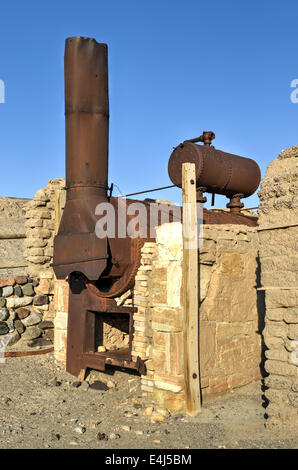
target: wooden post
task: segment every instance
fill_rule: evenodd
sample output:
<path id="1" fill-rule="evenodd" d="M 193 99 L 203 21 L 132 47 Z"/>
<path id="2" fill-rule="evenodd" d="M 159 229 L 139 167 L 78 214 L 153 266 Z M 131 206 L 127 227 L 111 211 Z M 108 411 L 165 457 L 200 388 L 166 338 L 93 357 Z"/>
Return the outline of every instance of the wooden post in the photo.
<path id="1" fill-rule="evenodd" d="M 184 372 L 186 403 L 186 411 L 188 415 L 194 416 L 201 411 L 201 397 L 200 382 L 199 359 L 199 325 L 198 282 L 198 245 L 197 222 L 196 193 L 195 163 L 182 163 L 182 190 L 183 212 L 183 308 L 184 316 L 183 320 L 184 324 L 183 332 L 184 346 Z"/>

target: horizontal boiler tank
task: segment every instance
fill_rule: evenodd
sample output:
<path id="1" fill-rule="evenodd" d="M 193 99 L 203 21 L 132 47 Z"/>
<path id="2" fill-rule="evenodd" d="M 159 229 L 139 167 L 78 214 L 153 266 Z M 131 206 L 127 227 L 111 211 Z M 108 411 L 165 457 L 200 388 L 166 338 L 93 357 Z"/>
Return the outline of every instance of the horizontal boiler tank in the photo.
<path id="1" fill-rule="evenodd" d="M 196 187 L 204 187 L 205 192 L 220 194 L 225 195 L 230 198 L 237 194 L 241 194 L 241 197 L 247 197 L 253 194 L 259 186 L 261 175 L 259 165 L 253 160 L 218 150 L 211 146 L 204 145 L 198 145 L 192 142 L 186 141 L 176 147 L 172 153 L 169 160 L 168 169 L 169 176 L 172 182 L 178 187 L 182 187 L 182 164 L 187 162 L 196 164 Z"/>

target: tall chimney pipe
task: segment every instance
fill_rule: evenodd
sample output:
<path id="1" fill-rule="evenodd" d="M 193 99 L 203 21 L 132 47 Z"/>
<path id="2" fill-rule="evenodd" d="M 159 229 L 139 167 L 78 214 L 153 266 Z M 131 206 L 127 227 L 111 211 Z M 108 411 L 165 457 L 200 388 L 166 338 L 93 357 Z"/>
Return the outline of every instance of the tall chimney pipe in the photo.
<path id="1" fill-rule="evenodd" d="M 63 279 L 72 272 L 77 271 L 81 272 L 91 280 L 97 280 L 107 264 L 107 240 L 97 238 L 95 234 L 95 209 L 98 203 L 107 200 L 108 176 L 108 126 L 109 118 L 107 45 L 98 43 L 92 38 L 74 37 L 66 39 L 65 52 L 65 110 L 66 132 L 66 204 L 60 224 L 58 233 L 54 241 L 54 256 L 53 267 L 57 278 Z"/>
<path id="2" fill-rule="evenodd" d="M 83 188 L 96 188 L 96 194 L 105 198 L 108 185 L 108 133 L 109 115 L 108 92 L 108 72 L 107 45 L 97 43 L 94 39 L 88 38 L 76 37 L 66 39 L 65 54 L 65 100 L 66 146 L 66 187 L 71 190 Z"/>

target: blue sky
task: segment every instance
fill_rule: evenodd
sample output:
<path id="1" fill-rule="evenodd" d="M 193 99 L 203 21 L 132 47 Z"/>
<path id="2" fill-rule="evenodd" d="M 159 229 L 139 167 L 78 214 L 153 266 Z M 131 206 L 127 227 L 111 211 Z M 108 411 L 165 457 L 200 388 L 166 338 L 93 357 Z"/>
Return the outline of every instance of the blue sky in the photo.
<path id="1" fill-rule="evenodd" d="M 64 99 L 63 59 L 65 39 L 70 36 L 87 36 L 108 44 L 109 52 L 110 134 L 109 181 L 117 183 L 123 194 L 171 184 L 167 172 L 168 160 L 173 147 L 183 140 L 200 135 L 203 130 L 213 130 L 216 134 L 215 147 L 233 153 L 253 158 L 259 163 L 263 177 L 267 166 L 282 149 L 297 144 L 298 116 L 298 105 L 291 102 L 291 81 L 298 77 L 297 1 L 238 0 L 218 0 L 205 2 L 198 0 L 162 0 L 156 1 L 114 0 L 6 1 L 2 0 L 0 7 L 0 78 L 5 84 L 5 103 L 0 104 L 0 137 L 1 177 L 0 196 L 30 197 L 50 179 L 64 176 Z M 180 190 L 170 189 L 151 196 L 180 202 Z M 252 206 L 259 204 L 255 194 L 244 202 Z M 215 205 L 225 206 L 225 198 L 218 197 Z"/>

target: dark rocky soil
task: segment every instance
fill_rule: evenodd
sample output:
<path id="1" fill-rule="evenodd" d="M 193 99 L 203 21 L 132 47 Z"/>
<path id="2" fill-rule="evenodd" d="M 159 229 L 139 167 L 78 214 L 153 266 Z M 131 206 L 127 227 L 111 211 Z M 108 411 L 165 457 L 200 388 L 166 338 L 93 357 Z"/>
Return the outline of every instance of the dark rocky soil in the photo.
<path id="1" fill-rule="evenodd" d="M 157 424 L 151 423 L 151 416 L 144 415 L 145 410 L 152 404 L 150 399 L 142 397 L 139 376 L 119 370 L 109 370 L 104 374 L 93 371 L 81 385 L 76 388 L 76 379 L 66 372 L 64 367 L 55 363 L 52 353 L 41 356 L 9 358 L 0 366 L 0 448 L 41 449 L 49 448 L 120 449 L 135 449 L 260 448 L 297 448 L 298 429 L 291 429 L 290 423 L 286 430 L 266 428 L 265 423 L 261 383 L 253 383 L 228 394 L 205 402 L 201 413 L 196 419 L 173 414 Z M 95 388 L 103 388 L 106 390 L 97 390 L 91 387 L 95 381 Z M 108 386 L 101 386 L 98 381 L 105 382 Z"/>

